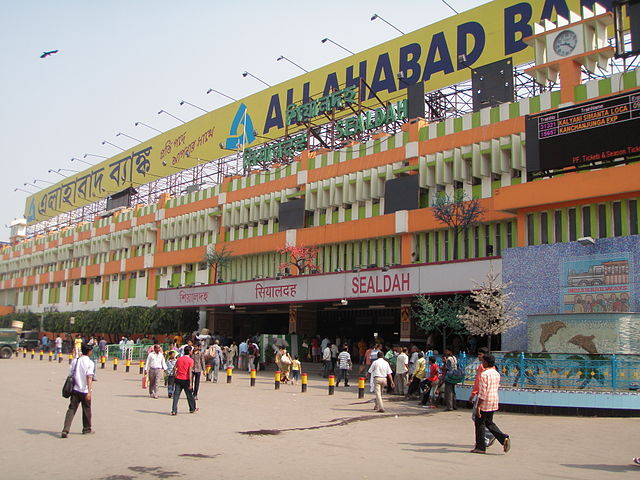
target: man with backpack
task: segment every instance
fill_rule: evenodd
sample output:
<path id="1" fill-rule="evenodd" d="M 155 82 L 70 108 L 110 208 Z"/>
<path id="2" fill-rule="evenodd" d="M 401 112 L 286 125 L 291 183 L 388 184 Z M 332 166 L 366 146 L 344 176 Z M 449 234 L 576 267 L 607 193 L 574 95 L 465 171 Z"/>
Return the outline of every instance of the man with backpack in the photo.
<path id="1" fill-rule="evenodd" d="M 259 353 L 259 348 L 256 343 L 255 343 L 250 339 L 247 340 L 248 346 L 248 372 L 251 372 L 251 370 L 256 369 L 257 371 L 256 364 L 256 360 L 259 356 L 260 352 Z"/>
<path id="2" fill-rule="evenodd" d="M 464 380 L 464 373 L 458 366 L 457 360 L 450 348 L 446 348 L 444 352 L 444 357 L 446 358 L 444 370 L 445 394 L 445 411 L 457 410 L 456 401 L 455 385 Z"/>

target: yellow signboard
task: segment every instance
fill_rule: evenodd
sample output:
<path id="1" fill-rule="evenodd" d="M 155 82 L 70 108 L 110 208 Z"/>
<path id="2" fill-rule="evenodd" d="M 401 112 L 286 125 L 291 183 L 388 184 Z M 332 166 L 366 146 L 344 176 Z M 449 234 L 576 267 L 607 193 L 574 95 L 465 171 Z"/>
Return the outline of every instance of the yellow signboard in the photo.
<path id="1" fill-rule="evenodd" d="M 533 60 L 533 51 L 521 41 L 533 33 L 533 24 L 544 18 L 554 19 L 558 14 L 568 18 L 569 10 L 579 13 L 581 5 L 592 6 L 593 0 L 497 0 L 410 33 L 282 83 L 210 112 L 141 144 L 130 151 L 108 159 L 27 198 L 25 216 L 29 225 L 86 205 L 130 187 L 138 186 L 193 166 L 200 161 L 208 161 L 225 156 L 238 147 L 252 147 L 265 142 L 264 136 L 275 138 L 301 130 L 299 126 L 286 127 L 287 105 L 304 103 L 327 95 L 332 91 L 355 85 L 359 87 L 358 98 L 365 107 L 380 108 L 380 102 L 395 102 L 406 96 L 406 86 L 425 81 L 425 91 L 432 91 L 470 79 L 471 67 L 485 65 L 510 56 L 516 65 Z M 428 16 L 428 6 L 411 14 Z M 613 0 L 599 0 L 602 5 L 610 9 Z M 312 121 L 317 124 L 328 121 L 319 116 Z M 360 78 L 367 84 L 361 87 Z"/>

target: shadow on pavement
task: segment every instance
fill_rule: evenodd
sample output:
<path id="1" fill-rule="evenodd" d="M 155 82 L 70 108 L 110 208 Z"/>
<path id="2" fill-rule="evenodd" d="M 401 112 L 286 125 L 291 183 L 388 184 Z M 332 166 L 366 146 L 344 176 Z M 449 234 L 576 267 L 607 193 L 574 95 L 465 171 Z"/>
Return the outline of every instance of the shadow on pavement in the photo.
<path id="1" fill-rule="evenodd" d="M 47 435 L 55 437 L 60 437 L 60 433 L 58 430 L 57 432 L 42 430 L 27 428 L 23 428 L 19 429 L 21 430 L 28 434 L 33 435 Z"/>
<path id="2" fill-rule="evenodd" d="M 594 464 L 560 464 L 563 466 L 573 468 L 604 471 L 613 472 L 622 472 L 634 470 L 639 471 L 640 469 L 632 464 L 628 465 L 616 465 Z"/>
<path id="3" fill-rule="evenodd" d="M 168 416 L 170 415 L 170 412 L 151 411 L 145 410 L 134 410 L 137 412 L 142 413 L 155 414 L 159 415 Z"/>

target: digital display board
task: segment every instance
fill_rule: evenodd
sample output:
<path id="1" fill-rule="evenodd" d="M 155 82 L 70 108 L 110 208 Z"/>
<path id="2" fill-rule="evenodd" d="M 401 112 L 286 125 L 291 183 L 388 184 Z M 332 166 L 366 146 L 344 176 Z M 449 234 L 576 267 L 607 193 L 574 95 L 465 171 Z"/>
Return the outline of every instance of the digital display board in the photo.
<path id="1" fill-rule="evenodd" d="M 570 107 L 547 112 L 538 115 L 526 116 L 526 136 L 527 172 L 531 173 L 584 166 L 597 162 L 606 161 L 640 155 L 640 89 L 629 93 L 613 96 L 603 100 L 593 101 Z"/>

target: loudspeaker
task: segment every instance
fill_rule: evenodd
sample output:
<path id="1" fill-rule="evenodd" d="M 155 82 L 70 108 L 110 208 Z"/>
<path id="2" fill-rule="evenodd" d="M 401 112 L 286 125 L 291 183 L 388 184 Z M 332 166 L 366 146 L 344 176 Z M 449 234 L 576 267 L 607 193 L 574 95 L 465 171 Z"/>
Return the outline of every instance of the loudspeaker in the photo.
<path id="1" fill-rule="evenodd" d="M 425 99 L 424 82 L 418 82 L 407 87 L 408 111 L 408 118 L 410 119 L 419 118 L 425 118 Z"/>
<path id="2" fill-rule="evenodd" d="M 631 54 L 636 54 L 640 53 L 640 0 L 630 0 L 627 9 L 630 21 L 630 26 L 632 49 Z"/>
<path id="3" fill-rule="evenodd" d="M 513 63 L 511 58 L 507 58 L 493 63 L 482 66 L 472 70 L 472 90 L 473 110 L 478 111 L 483 108 L 496 106 L 502 103 L 514 101 L 514 72 Z"/>

